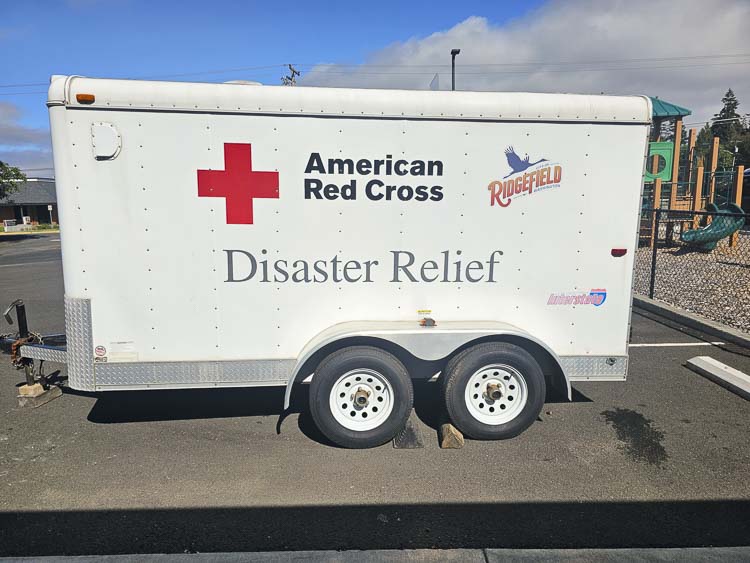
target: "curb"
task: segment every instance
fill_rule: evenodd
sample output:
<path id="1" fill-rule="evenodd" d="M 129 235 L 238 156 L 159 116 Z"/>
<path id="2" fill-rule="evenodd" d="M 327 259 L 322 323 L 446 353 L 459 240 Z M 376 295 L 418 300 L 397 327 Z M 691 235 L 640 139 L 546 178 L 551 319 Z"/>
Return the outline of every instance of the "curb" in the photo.
<path id="1" fill-rule="evenodd" d="M 633 295 L 633 306 L 648 311 L 690 327 L 718 337 L 727 342 L 750 348 L 750 334 L 741 331 L 711 320 L 701 316 L 659 301 L 654 300 L 644 296 Z"/>
<path id="2" fill-rule="evenodd" d="M 715 359 L 709 356 L 697 356 L 687 361 L 686 365 L 690 369 L 747 400 L 750 401 L 750 376 Z"/>
<path id="3" fill-rule="evenodd" d="M 53 229 L 43 229 L 41 230 L 36 230 L 13 232 L 0 232 L 0 237 L 5 237 L 24 236 L 44 234 L 60 234 L 60 229 L 51 230 Z"/>

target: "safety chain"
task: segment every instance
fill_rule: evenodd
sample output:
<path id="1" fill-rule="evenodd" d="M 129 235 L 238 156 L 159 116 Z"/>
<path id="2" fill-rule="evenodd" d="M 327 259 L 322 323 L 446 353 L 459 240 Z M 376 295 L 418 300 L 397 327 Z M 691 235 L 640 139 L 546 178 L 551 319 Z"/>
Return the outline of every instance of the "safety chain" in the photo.
<path id="1" fill-rule="evenodd" d="M 22 338 L 18 338 L 11 344 L 11 362 L 13 366 L 19 369 L 25 366 L 24 358 L 20 354 L 20 347 L 27 344 L 43 344 L 43 339 L 41 334 L 32 332 L 26 337 Z M 9 338 L 12 335 L 8 335 Z"/>

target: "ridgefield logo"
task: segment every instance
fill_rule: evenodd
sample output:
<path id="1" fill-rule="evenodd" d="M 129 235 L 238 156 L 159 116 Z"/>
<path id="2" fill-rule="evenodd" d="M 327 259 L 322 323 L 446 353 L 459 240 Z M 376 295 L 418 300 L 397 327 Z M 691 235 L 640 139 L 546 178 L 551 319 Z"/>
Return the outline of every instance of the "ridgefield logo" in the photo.
<path id="1" fill-rule="evenodd" d="M 511 204 L 512 199 L 540 191 L 559 187 L 562 179 L 562 166 L 557 163 L 553 163 L 544 158 L 531 163 L 528 154 L 522 160 L 511 145 L 505 151 L 506 158 L 511 170 L 502 180 L 496 180 L 489 183 L 488 188 L 490 195 L 490 206 L 506 207 Z"/>

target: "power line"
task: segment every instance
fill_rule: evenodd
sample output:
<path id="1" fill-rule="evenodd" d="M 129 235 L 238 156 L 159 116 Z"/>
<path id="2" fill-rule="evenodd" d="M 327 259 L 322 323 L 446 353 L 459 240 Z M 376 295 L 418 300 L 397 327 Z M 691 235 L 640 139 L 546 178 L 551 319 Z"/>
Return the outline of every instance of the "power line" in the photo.
<path id="1" fill-rule="evenodd" d="M 674 65 L 652 66 L 626 67 L 592 68 L 560 69 L 546 69 L 542 67 L 537 69 L 529 70 L 488 71 L 476 72 L 457 72 L 456 75 L 497 75 L 520 74 L 532 74 L 541 72 L 552 73 L 572 73 L 595 72 L 621 71 L 642 70 L 666 70 L 675 69 L 698 68 L 714 66 L 737 65 L 745 65 L 750 64 L 750 61 L 740 61 L 736 62 L 716 63 L 710 63 L 691 65 Z M 364 71 L 313 69 L 307 69 L 308 77 L 311 73 L 330 74 L 367 75 L 401 75 L 405 76 L 422 75 L 432 75 L 435 71 L 403 72 L 373 71 L 374 72 Z"/>
<path id="2" fill-rule="evenodd" d="M 714 119 L 709 119 L 705 121 L 695 122 L 691 122 L 683 123 L 683 125 L 692 125 L 713 123 L 717 123 L 735 121 L 744 121 L 745 118 L 741 117 L 736 118 Z"/>
<path id="3" fill-rule="evenodd" d="M 490 67 L 558 66 L 629 63 L 638 62 L 658 62 L 750 57 L 750 53 L 740 53 L 738 54 L 721 54 L 666 57 L 638 58 L 603 60 L 575 61 L 542 61 L 518 63 L 462 63 L 461 68 L 479 67 L 483 68 Z M 275 69 L 279 67 L 286 68 L 286 64 L 279 64 L 221 69 L 214 69 L 182 73 L 135 76 L 138 79 L 173 78 L 258 70 Z M 363 68 L 448 68 L 450 64 L 370 64 L 366 63 L 358 64 L 334 63 L 296 63 L 295 66 L 316 67 Z M 6 88 L 40 86 L 46 86 L 47 82 L 37 83 L 0 84 L 0 88 Z M 743 62 L 736 63 L 730 62 L 718 63 L 714 65 L 729 64 L 747 64 Z M 665 67 L 646 67 L 660 69 Z M 639 70 L 643 67 L 635 67 Z"/>
<path id="4" fill-rule="evenodd" d="M 227 69 L 210 70 L 170 74 L 148 75 L 136 75 L 133 79 L 175 78 L 208 74 L 219 74 L 233 72 L 241 72 L 254 70 L 275 69 L 279 67 L 284 67 L 287 65 L 279 64 L 270 65 L 247 67 L 242 67 Z M 32 87 L 35 86 L 47 86 L 49 82 L 39 82 L 37 83 L 0 84 L 0 88 Z"/>
<path id="5" fill-rule="evenodd" d="M 0 88 L 5 88 L 26 87 L 45 86 L 49 83 L 23 83 L 19 84 L 8 84 L 0 85 Z"/>
<path id="6" fill-rule="evenodd" d="M 673 57 L 639 58 L 604 60 L 576 61 L 532 61 L 520 63 L 462 63 L 461 67 L 516 66 L 537 66 L 542 65 L 546 66 L 569 65 L 604 64 L 639 62 L 652 62 L 681 61 L 720 58 L 727 58 L 750 57 L 750 53 L 742 54 L 710 55 L 704 55 Z M 443 67 L 448 68 L 452 65 L 448 63 L 432 64 L 372 64 L 366 63 L 356 64 L 334 63 L 298 63 L 298 66 L 314 66 L 357 67 L 412 68 L 432 68 Z"/>
<path id="7" fill-rule="evenodd" d="M 502 75 L 548 73 L 570 73 L 603 72 L 644 70 L 673 70 L 735 65 L 749 65 L 750 61 L 734 61 L 721 63 L 708 63 L 688 65 L 670 65 L 623 67 L 593 68 L 558 69 L 548 69 L 543 67 L 530 70 L 513 70 L 470 72 L 458 72 L 455 74 L 464 76 L 479 75 Z M 317 73 L 322 74 L 340 74 L 366 76 L 408 76 L 433 75 L 435 71 L 417 71 L 401 72 L 354 70 L 335 70 L 310 68 L 304 71 L 309 75 Z M 25 92 L 0 92 L 0 96 L 40 94 L 46 94 L 46 91 L 29 91 Z M 214 73 L 239 71 L 241 69 L 229 70 L 222 71 L 210 71 Z M 175 77 L 179 75 L 159 75 L 160 78 Z M 363 64 L 361 68 L 367 68 L 370 66 Z M 272 67 L 262 67 L 265 68 L 276 68 L 276 64 Z M 156 76 L 140 78 L 158 78 Z M 204 73 L 189 73 L 195 75 Z"/>
<path id="8" fill-rule="evenodd" d="M 140 76 L 139 79 L 160 78 L 170 78 L 202 75 L 207 74 L 220 74 L 232 72 L 241 72 L 255 70 L 274 69 L 287 66 L 284 64 L 275 64 L 273 65 L 269 65 L 249 67 L 243 67 L 228 69 L 223 69 L 191 72 L 176 74 L 166 74 L 146 76 Z"/>

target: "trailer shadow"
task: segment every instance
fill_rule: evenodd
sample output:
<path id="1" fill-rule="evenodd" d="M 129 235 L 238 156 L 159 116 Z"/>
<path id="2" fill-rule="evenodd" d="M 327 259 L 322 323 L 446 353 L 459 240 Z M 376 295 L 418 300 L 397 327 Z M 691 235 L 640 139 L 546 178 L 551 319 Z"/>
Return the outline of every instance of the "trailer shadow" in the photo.
<path id="1" fill-rule="evenodd" d="M 449 420 L 443 402 L 441 385 L 437 382 L 432 382 L 422 381 L 414 383 L 415 396 L 414 401 L 414 410 L 421 422 L 433 429 L 437 431 L 441 424 Z M 546 399 L 545 404 L 565 403 L 572 402 L 576 403 L 583 402 L 592 402 L 592 400 L 573 387 L 572 392 L 572 400 L 550 393 Z"/>
<path id="2" fill-rule="evenodd" d="M 269 416 L 278 415 L 276 431 L 281 434 L 285 420 L 292 415 L 298 414 L 297 423 L 299 430 L 308 438 L 326 446 L 337 447 L 320 432 L 312 419 L 308 406 L 308 385 L 298 385 L 293 392 L 289 410 L 283 411 L 284 387 L 263 387 L 255 388 L 130 391 L 102 393 L 85 393 L 64 388 L 66 393 L 85 396 L 93 396 L 97 398 L 87 417 L 88 421 L 98 424 L 124 424 L 129 423 L 240 417 Z"/>
<path id="3" fill-rule="evenodd" d="M 261 387 L 255 388 L 164 390 L 136 391 L 121 391 L 96 394 L 97 400 L 88 415 L 88 420 L 95 423 L 104 424 L 157 421 L 262 416 L 276 415 L 281 414 L 284 397 L 284 387 Z M 305 407 L 305 402 L 295 397 L 290 410 L 296 412 Z"/>
<path id="4" fill-rule="evenodd" d="M 298 385 L 292 394 L 292 401 L 288 410 L 283 412 L 284 388 L 280 387 L 131 391 L 124 391 L 92 394 L 75 391 L 65 388 L 65 393 L 92 396 L 98 398 L 87 417 L 90 422 L 101 424 L 121 424 L 128 423 L 278 415 L 276 430 L 279 435 L 282 431 L 284 422 L 291 415 L 298 414 L 297 423 L 299 430 L 308 438 L 326 446 L 337 447 L 319 431 L 313 420 L 308 407 L 308 385 Z M 422 423 L 435 431 L 448 420 L 441 394 L 441 386 L 435 382 L 416 380 L 414 384 L 414 412 Z M 592 402 L 588 397 L 573 389 L 573 402 Z M 546 404 L 568 402 L 565 398 L 547 397 Z"/>

